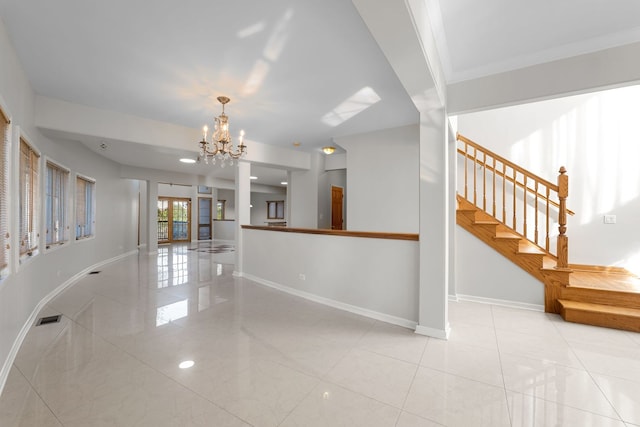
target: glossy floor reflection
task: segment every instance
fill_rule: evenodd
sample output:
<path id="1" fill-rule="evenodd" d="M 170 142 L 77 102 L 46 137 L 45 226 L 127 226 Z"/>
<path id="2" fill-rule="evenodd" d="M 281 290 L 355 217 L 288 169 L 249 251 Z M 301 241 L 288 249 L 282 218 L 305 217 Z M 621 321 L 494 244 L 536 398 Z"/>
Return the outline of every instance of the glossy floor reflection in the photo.
<path id="1" fill-rule="evenodd" d="M 19 352 L 0 400 L 0 426 L 30 426 L 377 426 L 415 427 L 432 426 L 640 426 L 640 334 L 565 323 L 555 315 L 466 302 L 450 303 L 451 340 L 443 341 L 416 335 L 412 331 L 316 304 L 232 276 L 233 249 L 208 245 L 161 246 L 157 256 L 130 257 L 102 268 L 99 274 L 88 275 L 51 302 L 40 315 L 64 314 L 60 323 L 32 328 Z"/>

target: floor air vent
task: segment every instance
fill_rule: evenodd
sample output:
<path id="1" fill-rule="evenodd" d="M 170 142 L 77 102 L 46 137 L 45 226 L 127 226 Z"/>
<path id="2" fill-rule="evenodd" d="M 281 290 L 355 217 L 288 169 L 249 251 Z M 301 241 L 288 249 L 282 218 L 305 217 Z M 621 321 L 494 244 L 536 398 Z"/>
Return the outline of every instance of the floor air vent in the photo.
<path id="1" fill-rule="evenodd" d="M 91 275 L 99 274 L 101 272 L 99 271 L 92 271 L 88 274 Z"/>
<path id="2" fill-rule="evenodd" d="M 39 318 L 36 324 L 36 326 L 37 326 L 60 322 L 62 315 L 56 315 L 52 316 L 50 316 Z"/>

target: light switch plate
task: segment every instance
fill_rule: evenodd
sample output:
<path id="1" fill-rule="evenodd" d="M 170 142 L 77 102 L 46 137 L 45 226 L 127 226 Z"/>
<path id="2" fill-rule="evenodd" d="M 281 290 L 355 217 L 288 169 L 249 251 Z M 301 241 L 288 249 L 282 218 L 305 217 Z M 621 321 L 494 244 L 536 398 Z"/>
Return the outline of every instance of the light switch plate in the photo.
<path id="1" fill-rule="evenodd" d="M 607 224 L 615 224 L 616 222 L 616 215 L 604 215 L 604 223 Z"/>

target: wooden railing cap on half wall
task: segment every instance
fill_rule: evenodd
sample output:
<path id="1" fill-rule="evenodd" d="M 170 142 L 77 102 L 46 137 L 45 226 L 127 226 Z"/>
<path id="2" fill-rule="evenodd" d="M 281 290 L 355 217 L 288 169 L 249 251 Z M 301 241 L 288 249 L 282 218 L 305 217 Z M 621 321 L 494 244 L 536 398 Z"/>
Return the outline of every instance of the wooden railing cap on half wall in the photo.
<path id="1" fill-rule="evenodd" d="M 414 233 L 401 233 L 379 232 L 350 231 L 346 230 L 317 229 L 282 227 L 259 226 L 249 225 L 242 225 L 243 229 L 263 230 L 267 231 L 284 232 L 307 234 L 316 234 L 338 236 L 370 238 L 400 240 L 406 240 L 419 241 L 419 235 Z"/>

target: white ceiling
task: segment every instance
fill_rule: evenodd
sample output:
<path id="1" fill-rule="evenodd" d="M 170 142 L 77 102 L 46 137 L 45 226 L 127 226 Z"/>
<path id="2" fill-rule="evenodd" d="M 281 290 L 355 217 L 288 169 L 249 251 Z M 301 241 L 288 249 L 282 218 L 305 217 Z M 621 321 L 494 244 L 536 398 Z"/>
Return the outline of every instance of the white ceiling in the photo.
<path id="1" fill-rule="evenodd" d="M 448 83 L 468 80 L 565 58 L 593 52 L 640 41 L 640 0 L 548 0 L 526 1 L 500 0 L 426 0 L 431 12 L 430 18 L 434 29 L 437 46 Z"/>
<path id="2" fill-rule="evenodd" d="M 113 0 L 106 2 L 64 0 L 48 1 L 0 0 L 0 14 L 33 88 L 39 95 L 198 129 L 221 112 L 215 97 L 223 94 L 232 98 L 226 109 L 233 130 L 245 129 L 248 141 L 254 141 L 291 148 L 296 140 L 306 152 L 330 144 L 334 137 L 414 123 L 418 121 L 418 113 L 350 0 L 298 1 L 273 0 L 266 1 L 159 0 L 149 1 Z M 437 44 L 448 84 L 567 57 L 640 41 L 640 0 L 541 0 L 534 2 L 506 0 L 426 0 Z M 85 145 L 121 163 L 199 173 L 202 169 L 186 169 L 174 160 L 179 152 L 163 152 L 155 147 L 107 140 L 109 150 L 99 150 L 102 141 L 79 138 Z"/>

